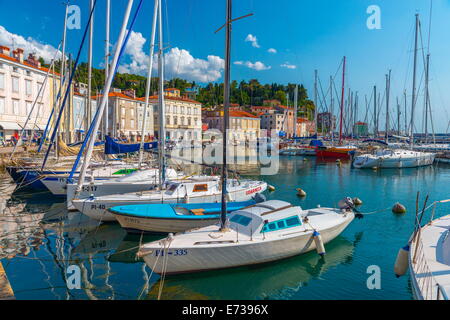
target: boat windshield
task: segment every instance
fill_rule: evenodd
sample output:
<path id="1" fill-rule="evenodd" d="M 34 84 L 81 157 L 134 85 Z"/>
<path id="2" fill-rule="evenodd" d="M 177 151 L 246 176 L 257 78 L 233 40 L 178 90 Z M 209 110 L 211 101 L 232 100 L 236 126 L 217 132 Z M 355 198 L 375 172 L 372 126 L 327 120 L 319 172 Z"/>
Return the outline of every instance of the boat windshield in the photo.
<path id="1" fill-rule="evenodd" d="M 243 215 L 237 214 L 236 214 L 229 220 L 232 222 L 237 223 L 244 226 L 248 226 L 252 219 L 252 218 Z"/>
<path id="2" fill-rule="evenodd" d="M 298 216 L 292 216 L 290 217 L 274 221 L 264 225 L 264 226 L 261 231 L 261 233 L 263 233 L 285 229 L 294 227 L 302 225 L 301 224 L 301 222 Z"/>

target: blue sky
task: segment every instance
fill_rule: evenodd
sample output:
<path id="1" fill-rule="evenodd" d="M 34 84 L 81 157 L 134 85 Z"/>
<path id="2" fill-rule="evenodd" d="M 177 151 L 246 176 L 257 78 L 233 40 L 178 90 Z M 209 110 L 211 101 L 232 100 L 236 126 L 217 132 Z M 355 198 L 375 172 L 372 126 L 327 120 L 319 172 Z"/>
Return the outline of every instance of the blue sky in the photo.
<path id="1" fill-rule="evenodd" d="M 255 78 L 264 83 L 276 82 L 281 83 L 295 82 L 304 83 L 311 96 L 313 91 L 314 69 L 318 70 L 321 82 L 326 92 L 330 75 L 335 75 L 343 56 L 347 56 L 347 84 L 354 91 L 358 91 L 360 104 L 359 113 L 365 115 L 364 94 L 369 100 L 374 84 L 382 93 L 386 72 L 392 68 L 391 93 L 391 110 L 395 108 L 395 98 L 407 90 L 409 113 L 411 93 L 414 14 L 420 13 L 423 43 L 427 44 L 430 4 L 430 0 L 312 0 L 308 1 L 292 0 L 240 0 L 233 3 L 233 13 L 235 17 L 250 13 L 255 16 L 235 22 L 233 29 L 232 60 L 232 78 L 238 80 Z M 222 81 L 220 64 L 224 49 L 224 32 L 213 33 L 224 22 L 225 0 L 163 0 L 165 11 L 165 40 L 169 62 L 168 75 L 196 79 Z M 0 25 L 8 34 L 21 35 L 29 42 L 47 44 L 57 47 L 61 38 L 64 9 L 61 0 L 15 1 L 0 0 Z M 446 0 L 433 0 L 430 50 L 431 57 L 430 90 L 435 131 L 446 132 L 449 120 L 448 106 L 450 102 L 450 35 L 450 2 Z M 135 33 L 122 63 L 122 71 L 143 72 L 148 51 L 151 23 L 154 1 L 144 0 L 144 5 L 134 29 Z M 96 66 L 100 66 L 103 59 L 105 0 L 99 0 L 95 19 L 95 45 L 94 58 Z M 416 125 L 418 132 L 422 130 L 423 107 L 423 63 L 420 51 L 417 77 L 420 88 L 416 112 Z M 117 37 L 126 0 L 112 0 L 112 43 Z M 381 30 L 370 30 L 365 26 L 368 15 L 365 11 L 369 5 L 378 5 L 381 10 Z M 82 35 L 82 30 L 68 31 L 68 51 L 75 54 Z M 70 3 L 80 5 L 82 12 L 82 25 L 87 21 L 88 0 L 72 0 Z M 380 125 L 384 126 L 384 109 L 380 116 Z M 256 37 L 256 43 L 244 40 Z M 336 86 L 340 87 L 340 75 L 336 80 Z M 7 37 L 0 35 L 0 41 L 4 42 Z M 276 53 L 267 52 L 271 48 L 275 49 Z"/>

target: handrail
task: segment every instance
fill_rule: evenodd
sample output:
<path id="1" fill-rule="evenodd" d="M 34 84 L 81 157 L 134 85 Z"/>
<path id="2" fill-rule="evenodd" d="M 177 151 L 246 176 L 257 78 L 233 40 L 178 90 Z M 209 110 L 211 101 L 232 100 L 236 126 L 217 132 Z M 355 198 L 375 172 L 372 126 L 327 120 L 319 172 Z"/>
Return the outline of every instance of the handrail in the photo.
<path id="1" fill-rule="evenodd" d="M 416 278 L 415 280 L 424 299 L 427 300 L 449 300 L 449 298 L 443 287 L 436 279 L 431 271 L 425 256 L 423 248 L 422 235 L 420 231 L 422 227 L 419 226 L 411 240 L 410 244 L 415 246 L 414 251 L 414 255 L 411 259 L 411 263 L 416 267 L 415 272 L 417 274 L 421 274 L 421 278 Z M 428 226 L 432 224 L 435 212 L 436 206 L 439 203 L 445 203 L 450 202 L 450 198 L 446 200 L 436 201 L 423 210 L 425 211 L 432 207 L 432 214 L 428 223 Z"/>

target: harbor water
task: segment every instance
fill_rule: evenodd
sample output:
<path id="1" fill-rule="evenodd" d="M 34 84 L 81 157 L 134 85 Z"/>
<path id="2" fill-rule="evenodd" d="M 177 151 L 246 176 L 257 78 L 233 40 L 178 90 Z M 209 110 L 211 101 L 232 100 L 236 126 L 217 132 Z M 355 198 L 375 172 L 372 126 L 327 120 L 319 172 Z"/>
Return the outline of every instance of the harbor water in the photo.
<path id="1" fill-rule="evenodd" d="M 323 259 L 313 252 L 280 261 L 260 265 L 167 277 L 163 285 L 161 299 L 394 299 L 413 299 L 408 276 L 396 279 L 393 269 L 398 249 L 406 244 L 414 226 L 416 193 L 420 192 L 420 208 L 428 194 L 428 205 L 434 201 L 450 198 L 450 165 L 443 164 L 411 169 L 361 170 L 351 168 L 350 162 L 317 162 L 315 157 L 308 158 L 288 156 L 280 158 L 279 174 L 259 177 L 257 168 L 241 166 L 239 172 L 264 180 L 275 187 L 276 191 L 266 194 L 267 198 L 284 200 L 304 208 L 336 206 L 339 200 L 347 196 L 360 198 L 364 204 L 358 209 L 366 214 L 363 219 L 353 221 L 339 237 L 325 246 L 327 253 Z M 0 258 L 17 299 L 156 299 L 161 285 L 160 277 L 152 272 L 135 254 L 140 243 L 161 238 L 157 236 L 128 235 L 117 223 L 100 224 L 77 212 L 68 212 L 63 199 L 57 199 L 47 192 L 31 192 L 24 189 L 13 192 L 14 187 L 5 175 L 0 184 Z M 81 289 L 69 289 L 65 280 L 71 275 L 70 266 L 78 266 L 81 273 Z M 406 206 L 407 214 L 394 215 L 390 210 L 397 201 Z M 380 271 L 379 289 L 370 285 L 374 268 Z M 436 216 L 449 214 L 450 205 L 437 205 Z M 296 196 L 296 188 L 302 188 L 308 195 L 302 199 Z M 426 212 L 424 222 L 430 215 L 431 211 Z"/>

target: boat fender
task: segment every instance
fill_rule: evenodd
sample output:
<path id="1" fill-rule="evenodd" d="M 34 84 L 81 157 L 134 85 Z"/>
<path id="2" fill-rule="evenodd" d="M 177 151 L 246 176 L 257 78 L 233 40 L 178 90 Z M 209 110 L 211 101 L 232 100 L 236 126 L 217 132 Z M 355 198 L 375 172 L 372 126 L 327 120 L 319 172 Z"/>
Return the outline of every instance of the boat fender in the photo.
<path id="1" fill-rule="evenodd" d="M 306 197 L 307 194 L 306 193 L 303 189 L 299 188 L 296 189 L 297 193 L 297 196 L 302 197 Z"/>
<path id="2" fill-rule="evenodd" d="M 408 268 L 408 257 L 410 249 L 410 245 L 403 246 L 405 247 L 400 248 L 398 253 L 394 267 L 395 276 L 398 278 L 401 276 L 403 276 L 406 272 Z"/>
<path id="3" fill-rule="evenodd" d="M 352 200 L 354 204 L 358 206 L 363 204 L 362 200 L 357 197 L 354 197 Z"/>
<path id="4" fill-rule="evenodd" d="M 313 237 L 316 247 L 317 253 L 321 256 L 325 255 L 326 252 L 325 251 L 324 244 L 321 236 L 319 232 L 315 230 L 313 233 Z"/>
<path id="5" fill-rule="evenodd" d="M 275 187 L 272 185 L 268 185 L 268 190 L 271 192 L 275 191 Z"/>
<path id="6" fill-rule="evenodd" d="M 392 212 L 397 214 L 401 214 L 406 213 L 406 207 L 401 204 L 397 202 L 398 203 L 395 203 L 392 209 Z"/>

